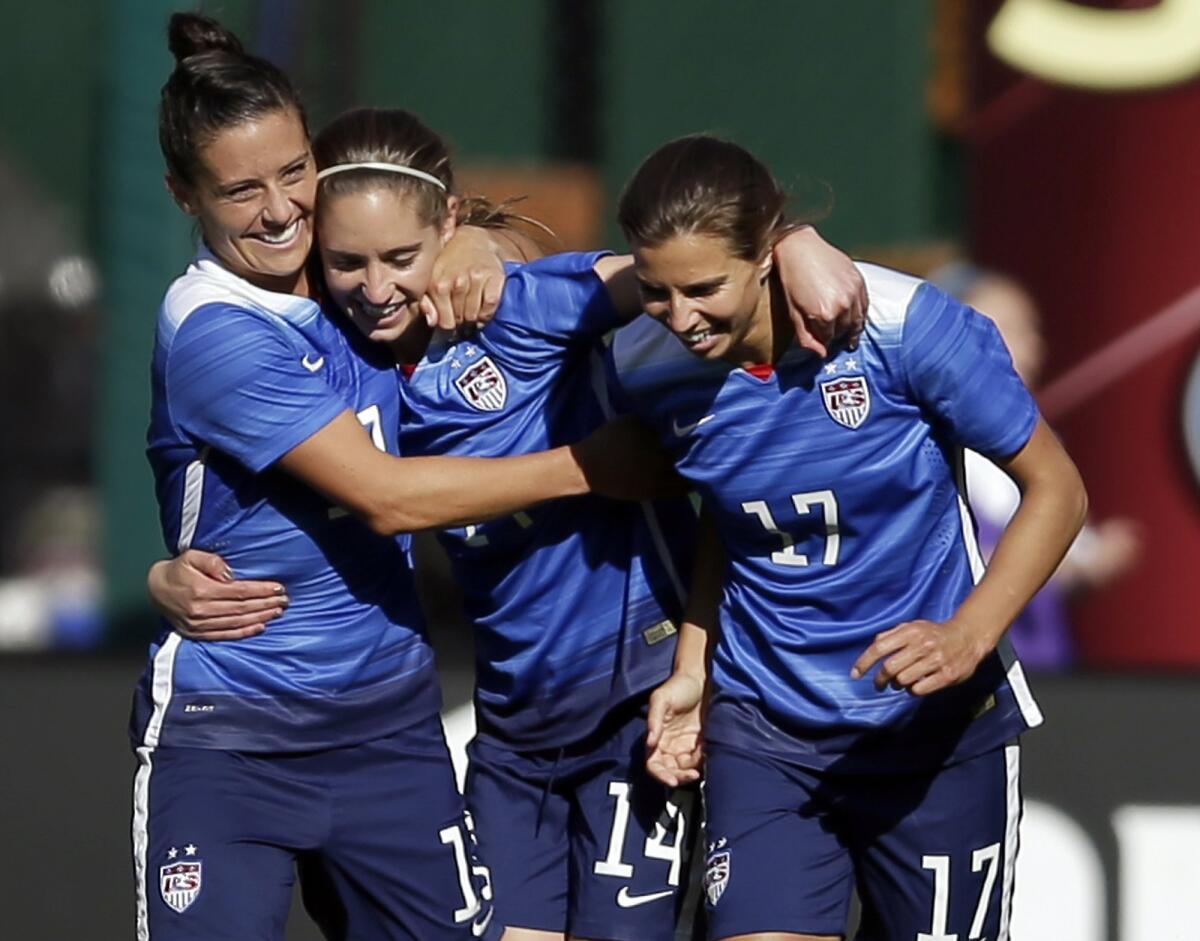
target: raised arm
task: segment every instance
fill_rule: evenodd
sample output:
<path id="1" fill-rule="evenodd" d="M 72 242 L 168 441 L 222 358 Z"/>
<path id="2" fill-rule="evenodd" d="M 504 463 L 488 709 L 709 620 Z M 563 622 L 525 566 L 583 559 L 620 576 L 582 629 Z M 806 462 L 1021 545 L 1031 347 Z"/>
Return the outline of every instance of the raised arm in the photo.
<path id="1" fill-rule="evenodd" d="M 1055 570 L 1084 522 L 1088 498 L 1076 467 L 1046 423 L 1040 420 L 1027 444 L 1008 461 L 998 462 L 1022 491 L 1021 505 L 1000 538 L 986 573 L 950 619 L 944 622 L 910 621 L 879 634 L 851 669 L 851 676 L 861 678 L 882 660 L 875 684 L 880 690 L 890 684 L 922 696 L 966 680 L 997 644 L 1008 627 Z"/>
<path id="2" fill-rule="evenodd" d="M 459 225 L 433 265 L 428 292 L 420 304 L 429 327 L 452 330 L 465 324 L 482 326 L 491 320 L 499 306 L 505 282 L 504 262 L 527 262 L 543 256 L 544 252 L 536 240 L 518 229 L 502 226 Z"/>

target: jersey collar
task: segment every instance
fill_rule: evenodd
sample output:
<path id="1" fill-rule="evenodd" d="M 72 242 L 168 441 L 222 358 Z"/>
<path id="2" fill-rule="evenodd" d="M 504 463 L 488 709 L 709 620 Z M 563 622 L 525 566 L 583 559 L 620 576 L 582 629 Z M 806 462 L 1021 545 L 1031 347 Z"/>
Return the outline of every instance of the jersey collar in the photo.
<path id="1" fill-rule="evenodd" d="M 311 315 L 314 308 L 319 309 L 317 302 L 305 296 L 276 292 L 259 288 L 230 270 L 202 241 L 189 270 L 194 271 L 220 283 L 233 295 L 248 301 L 257 307 L 284 317 L 292 316 L 306 318 Z"/>

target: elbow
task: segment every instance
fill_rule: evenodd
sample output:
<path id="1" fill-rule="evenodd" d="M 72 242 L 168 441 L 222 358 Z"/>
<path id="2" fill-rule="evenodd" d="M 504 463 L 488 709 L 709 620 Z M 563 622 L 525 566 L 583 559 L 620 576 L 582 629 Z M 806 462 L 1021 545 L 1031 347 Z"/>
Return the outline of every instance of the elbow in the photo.
<path id="1" fill-rule="evenodd" d="M 395 536 L 405 531 L 396 525 L 394 521 L 387 514 L 381 513 L 372 513 L 364 516 L 364 520 L 369 528 L 378 535 L 383 536 Z"/>
<path id="2" fill-rule="evenodd" d="M 384 536 L 394 536 L 407 533 L 412 533 L 427 527 L 412 514 L 402 512 L 397 510 L 389 511 L 384 510 L 371 513 L 364 516 L 365 521 L 370 529 L 377 534 Z"/>
<path id="3" fill-rule="evenodd" d="M 385 500 L 381 500 L 361 508 L 358 515 L 372 531 L 379 535 L 390 536 L 413 532 L 426 528 L 428 524 L 420 518 L 421 514 L 412 512 L 412 508 L 403 506 Z"/>
<path id="4" fill-rule="evenodd" d="M 1085 485 L 1077 470 L 1074 477 L 1070 504 L 1073 512 L 1070 518 L 1076 534 L 1081 530 L 1086 520 L 1089 508 L 1089 498 Z"/>

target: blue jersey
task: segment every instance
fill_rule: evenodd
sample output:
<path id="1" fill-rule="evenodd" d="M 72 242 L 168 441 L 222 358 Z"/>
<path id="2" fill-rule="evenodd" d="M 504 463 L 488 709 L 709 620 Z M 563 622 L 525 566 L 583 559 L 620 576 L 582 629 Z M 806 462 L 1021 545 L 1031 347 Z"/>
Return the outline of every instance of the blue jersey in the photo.
<path id="1" fill-rule="evenodd" d="M 344 411 L 352 409 L 380 449 L 398 454 L 399 389 L 394 362 L 309 300 L 257 289 L 227 271 L 205 250 L 169 290 L 159 313 L 153 364 L 153 407 L 148 439 L 164 535 L 171 553 L 191 547 L 219 553 L 241 579 L 275 578 L 286 586 L 291 606 L 261 635 L 233 642 L 197 643 L 167 631 L 151 649 L 151 661 L 136 698 L 132 732 L 136 743 L 269 751 L 302 751 L 353 743 L 384 735 L 436 713 L 440 700 L 403 541 L 383 537 L 272 465 Z"/>
<path id="2" fill-rule="evenodd" d="M 949 619 L 983 572 L 962 484 L 963 446 L 993 457 L 1009 457 L 1026 444 L 1038 420 L 1035 404 L 1015 373 L 992 322 L 925 283 L 875 266 L 862 265 L 872 303 L 860 349 L 820 360 L 795 344 L 764 378 L 725 363 L 699 360 L 662 326 L 647 317 L 613 341 L 613 368 L 624 399 L 658 432 L 685 477 L 694 482 L 715 521 L 729 560 L 720 614 L 721 637 L 712 663 L 715 697 L 705 732 L 710 741 L 771 751 L 813 767 L 898 767 L 947 761 L 987 750 L 1041 719 L 1006 640 L 965 683 L 925 698 L 851 679 L 849 669 L 878 633 L 913 619 Z"/>
<path id="3" fill-rule="evenodd" d="M 653 507 L 587 496 L 550 502 L 509 517 L 442 533 L 467 614 L 477 626 L 477 706 L 481 735 L 523 748 L 544 748 L 576 740 L 594 728 L 612 706 L 662 680 L 670 670 L 674 622 L 681 615 L 681 590 L 663 542 L 661 514 L 671 515 L 667 529 L 684 541 L 692 513 L 684 501 Z M 578 441 L 607 420 L 601 337 L 620 322 L 594 266 L 599 255 L 569 253 L 510 268 L 498 315 L 470 341 L 437 340 L 413 372 L 403 394 L 402 440 L 405 453 L 498 456 L 528 453 Z"/>

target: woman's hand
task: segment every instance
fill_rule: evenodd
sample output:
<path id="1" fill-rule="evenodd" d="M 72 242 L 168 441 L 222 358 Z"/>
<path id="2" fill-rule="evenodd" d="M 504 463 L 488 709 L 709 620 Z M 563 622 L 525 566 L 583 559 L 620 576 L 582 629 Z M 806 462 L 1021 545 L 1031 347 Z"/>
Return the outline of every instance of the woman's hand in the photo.
<path id="1" fill-rule="evenodd" d="M 677 672 L 651 693 L 647 723 L 647 769 L 656 779 L 669 786 L 674 787 L 699 779 L 703 754 L 701 713 L 704 689 L 702 679 L 690 674 Z"/>
<path id="2" fill-rule="evenodd" d="M 874 681 L 876 689 L 882 691 L 889 685 L 896 689 L 906 689 L 915 695 L 922 696 L 963 682 L 973 675 L 981 661 L 992 650 L 992 645 L 981 639 L 983 635 L 951 619 L 944 622 L 918 620 L 904 623 L 878 634 L 851 669 L 851 677 L 858 680 L 883 661 Z"/>
<path id="3" fill-rule="evenodd" d="M 188 550 L 174 559 L 155 562 L 149 573 L 146 587 L 155 606 L 177 632 L 191 640 L 210 641 L 237 640 L 263 633 L 267 622 L 281 615 L 289 602 L 283 586 L 275 582 L 257 581 L 238 581 L 220 556 L 198 550 Z"/>
<path id="4" fill-rule="evenodd" d="M 419 304 L 428 324 L 433 327 L 451 331 L 463 326 L 481 327 L 492 319 L 501 299 L 506 276 L 498 246 L 488 230 L 475 226 L 460 226 L 441 251 L 433 265 L 429 288 Z"/>
<path id="5" fill-rule="evenodd" d="M 851 350 L 857 346 L 858 337 L 865 325 L 869 299 L 863 277 L 850 258 L 823 239 L 813 226 L 804 226 L 788 234 L 774 248 L 774 259 L 788 303 L 789 313 L 801 345 L 824 359 L 834 341 L 844 339 Z"/>

